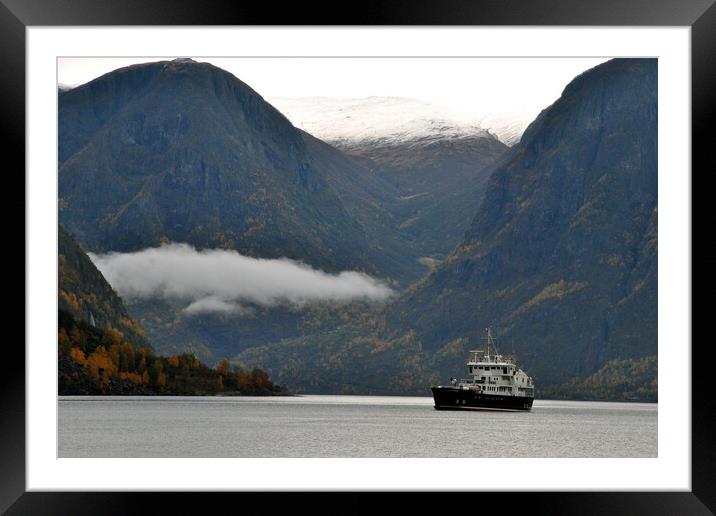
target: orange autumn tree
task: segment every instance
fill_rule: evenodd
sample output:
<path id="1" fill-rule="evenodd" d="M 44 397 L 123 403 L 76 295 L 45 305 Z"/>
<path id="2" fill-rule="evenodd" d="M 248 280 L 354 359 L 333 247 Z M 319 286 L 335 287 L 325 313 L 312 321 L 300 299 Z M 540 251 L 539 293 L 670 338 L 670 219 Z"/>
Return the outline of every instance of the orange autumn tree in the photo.
<path id="1" fill-rule="evenodd" d="M 109 353 L 104 346 L 98 346 L 88 357 L 85 365 L 94 383 L 103 388 L 108 386 L 110 378 L 115 377 L 118 371 L 117 365 L 113 362 Z"/>
<path id="2" fill-rule="evenodd" d="M 238 386 L 240 390 L 247 389 L 251 384 L 251 377 L 249 373 L 240 366 L 236 366 L 234 369 L 234 372 L 238 379 Z"/>
<path id="3" fill-rule="evenodd" d="M 119 345 L 122 340 L 122 333 L 115 329 L 111 327 L 106 329 L 102 339 L 104 345 L 108 348 L 114 345 Z"/>
<path id="4" fill-rule="evenodd" d="M 120 380 L 125 380 L 130 382 L 135 385 L 140 385 L 142 382 L 142 377 L 138 373 L 126 372 L 120 372 L 118 376 Z"/>
<path id="5" fill-rule="evenodd" d="M 216 368 L 217 371 L 220 375 L 225 376 L 229 373 L 230 363 L 228 358 L 224 358 L 219 361 L 219 362 Z"/>
<path id="6" fill-rule="evenodd" d="M 72 347 L 72 343 L 69 336 L 64 328 L 60 328 L 58 335 L 58 343 L 60 351 L 65 354 L 70 354 Z"/>
<path id="7" fill-rule="evenodd" d="M 76 362 L 81 365 L 85 365 L 86 363 L 86 359 L 85 355 L 83 351 L 76 347 L 72 347 L 70 353 L 70 357 Z"/>

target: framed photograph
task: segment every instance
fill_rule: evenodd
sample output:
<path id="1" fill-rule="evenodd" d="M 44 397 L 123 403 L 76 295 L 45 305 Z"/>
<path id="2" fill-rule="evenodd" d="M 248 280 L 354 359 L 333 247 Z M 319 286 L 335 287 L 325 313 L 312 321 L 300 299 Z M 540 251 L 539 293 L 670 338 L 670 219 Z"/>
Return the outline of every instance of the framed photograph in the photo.
<path id="1" fill-rule="evenodd" d="M 8 147 L 25 165 L 25 350 L 13 349 L 4 381 L 1 509 L 9 514 L 135 511 L 148 490 L 166 507 L 187 508 L 174 492 L 332 491 L 477 492 L 489 506 L 553 513 L 709 514 L 716 506 L 710 486 L 715 460 L 707 346 L 692 346 L 691 259 L 692 169 L 706 166 L 706 126 L 712 117 L 716 10 L 711 1 L 594 3 L 550 1 L 412 3 L 370 2 L 346 19 L 320 5 L 280 8 L 155 1 L 131 4 L 2 0 L 3 97 Z"/>

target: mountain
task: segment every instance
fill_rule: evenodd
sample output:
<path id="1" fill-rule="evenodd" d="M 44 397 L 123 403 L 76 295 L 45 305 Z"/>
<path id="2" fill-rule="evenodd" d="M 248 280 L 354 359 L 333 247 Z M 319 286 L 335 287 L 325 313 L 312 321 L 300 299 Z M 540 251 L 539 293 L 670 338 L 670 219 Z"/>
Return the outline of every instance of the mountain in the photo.
<path id="1" fill-rule="evenodd" d="M 394 304 L 386 317 L 392 324 L 416 330 L 426 351 L 437 352 L 454 338 L 476 339 L 480 329 L 492 324 L 507 351 L 513 346 L 528 370 L 546 384 L 593 373 L 610 359 L 642 357 L 657 353 L 657 60 L 615 59 L 576 77 L 565 89 L 560 99 L 538 116 L 515 147 L 492 174 L 485 199 L 464 240 L 444 264 Z"/>
<path id="2" fill-rule="evenodd" d="M 114 329 L 119 331 L 128 340 L 139 346 L 149 346 L 141 326 L 131 318 L 121 298 L 107 282 L 79 244 L 60 224 L 58 230 L 58 306 L 60 311 L 65 313 L 64 318 L 84 322 L 100 330 Z"/>
<path id="3" fill-rule="evenodd" d="M 258 359 L 283 381 L 314 390 L 330 390 L 343 383 L 343 391 L 425 393 L 430 384 L 460 373 L 468 349 L 479 348 L 484 327 L 491 326 L 501 352 L 515 354 L 523 367 L 537 379 L 537 386 L 557 392 L 557 387 L 568 382 L 583 388 L 605 378 L 615 379 L 614 368 L 623 363 L 654 375 L 657 350 L 657 61 L 653 59 L 614 59 L 587 71 L 569 83 L 558 100 L 543 111 L 527 129 L 519 142 L 496 163 L 491 173 L 485 196 L 461 243 L 431 273 L 407 289 L 382 312 L 357 325 L 345 324 L 334 336 L 324 333 L 309 339 L 289 341 L 242 352 L 235 360 L 249 364 Z M 630 386 L 621 390 L 635 395 Z"/>
<path id="4" fill-rule="evenodd" d="M 427 259 L 443 259 L 461 239 L 469 224 L 469 218 L 483 194 L 489 174 L 489 168 L 508 148 L 493 135 L 476 123 L 471 115 L 417 100 L 397 97 L 374 97 L 353 99 L 317 98 L 275 98 L 271 100 L 295 125 L 346 153 L 359 159 L 376 174 L 390 182 L 398 191 L 397 200 L 390 207 L 400 230 L 410 241 L 414 248 Z"/>
<path id="5" fill-rule="evenodd" d="M 370 231 L 363 226 L 376 218 L 390 219 L 392 215 L 381 205 L 391 189 L 387 185 L 377 199 L 369 194 L 381 180 L 353 159 L 328 151 L 317 151 L 289 121 L 251 88 L 226 71 L 187 58 L 136 65 L 114 71 L 59 95 L 59 174 L 60 220 L 90 251 L 133 251 L 170 241 L 187 242 L 198 247 L 235 249 L 243 254 L 267 258 L 289 257 L 331 272 L 350 269 L 399 280 L 415 279 L 424 268 L 415 259 L 405 261 L 406 246 L 396 230 Z"/>

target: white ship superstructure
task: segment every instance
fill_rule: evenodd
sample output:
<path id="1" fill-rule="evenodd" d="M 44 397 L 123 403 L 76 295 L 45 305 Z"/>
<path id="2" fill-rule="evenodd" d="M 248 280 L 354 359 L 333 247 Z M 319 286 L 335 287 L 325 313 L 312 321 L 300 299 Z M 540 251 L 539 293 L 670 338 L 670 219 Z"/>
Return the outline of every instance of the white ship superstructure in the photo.
<path id="1" fill-rule="evenodd" d="M 487 393 L 520 396 L 534 396 L 534 389 L 533 380 L 509 358 L 506 358 L 499 354 L 492 338 L 490 329 L 487 328 L 487 351 L 479 350 L 470 351 L 470 356 L 467 363 L 469 378 L 456 381 L 457 385 L 463 388 L 476 388 Z M 490 345 L 496 354 L 490 354 Z"/>
<path id="2" fill-rule="evenodd" d="M 474 408 L 516 410 L 530 410 L 534 396 L 534 382 L 511 358 L 502 356 L 498 351 L 491 334 L 491 330 L 487 328 L 487 336 L 486 349 L 471 351 L 467 362 L 468 378 L 462 379 L 451 378 L 450 386 L 440 386 L 432 388 L 435 401 L 435 408 Z"/>

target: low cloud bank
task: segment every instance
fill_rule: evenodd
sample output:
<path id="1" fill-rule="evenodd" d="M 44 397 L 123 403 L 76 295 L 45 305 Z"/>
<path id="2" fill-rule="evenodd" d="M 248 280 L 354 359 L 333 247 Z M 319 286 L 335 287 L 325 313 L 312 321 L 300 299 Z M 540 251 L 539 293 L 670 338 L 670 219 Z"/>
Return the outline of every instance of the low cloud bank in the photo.
<path id="1" fill-rule="evenodd" d="M 243 312 L 242 302 L 269 307 L 283 304 L 302 305 L 310 303 L 331 302 L 344 303 L 357 300 L 384 301 L 394 292 L 384 283 L 368 275 L 352 271 L 330 274 L 290 259 L 260 259 L 244 256 L 235 251 L 225 250 L 197 250 L 188 244 L 171 244 L 132 253 L 89 254 L 91 259 L 115 290 L 127 300 L 158 298 L 188 302 L 184 310 L 187 314 Z"/>

